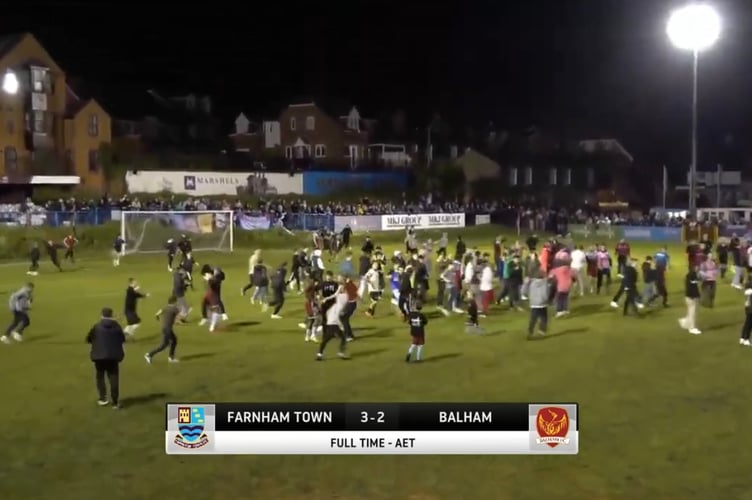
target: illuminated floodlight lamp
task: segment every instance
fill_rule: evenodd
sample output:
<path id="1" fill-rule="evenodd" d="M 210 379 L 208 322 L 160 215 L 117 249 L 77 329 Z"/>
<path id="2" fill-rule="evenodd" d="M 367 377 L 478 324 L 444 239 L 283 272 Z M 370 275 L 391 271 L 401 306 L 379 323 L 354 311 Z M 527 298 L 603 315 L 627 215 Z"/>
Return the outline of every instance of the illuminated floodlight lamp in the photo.
<path id="1" fill-rule="evenodd" d="M 13 71 L 9 70 L 5 72 L 2 81 L 2 91 L 8 94 L 13 95 L 17 94 L 20 85 L 18 79 L 16 75 Z"/>
<path id="2" fill-rule="evenodd" d="M 697 53 L 707 50 L 715 44 L 721 33 L 721 19 L 716 9 L 707 4 L 693 3 L 677 9 L 670 16 L 666 28 L 667 35 L 672 44 L 677 48 Z"/>

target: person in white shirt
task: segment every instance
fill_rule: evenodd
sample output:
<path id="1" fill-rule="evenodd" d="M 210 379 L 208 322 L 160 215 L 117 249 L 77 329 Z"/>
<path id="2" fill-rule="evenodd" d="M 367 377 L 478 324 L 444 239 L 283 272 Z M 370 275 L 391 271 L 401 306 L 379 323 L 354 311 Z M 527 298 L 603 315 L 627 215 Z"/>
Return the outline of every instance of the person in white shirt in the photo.
<path id="1" fill-rule="evenodd" d="M 488 309 L 493 299 L 494 295 L 493 291 L 494 291 L 493 281 L 494 275 L 493 270 L 489 262 L 485 261 L 482 265 L 483 265 L 481 273 L 479 286 L 481 295 L 481 312 L 483 316 L 488 315 Z"/>
<path id="2" fill-rule="evenodd" d="M 316 282 L 321 282 L 325 273 L 325 267 L 324 262 L 322 256 L 322 251 L 319 249 L 315 249 L 312 254 L 311 269 L 311 278 Z"/>
<path id="3" fill-rule="evenodd" d="M 337 356 L 343 359 L 348 359 L 346 352 L 347 341 L 345 337 L 341 320 L 341 316 L 348 302 L 348 297 L 347 293 L 338 293 L 335 298 L 335 302 L 326 313 L 325 324 L 323 330 L 323 336 L 316 359 L 318 361 L 323 360 L 323 353 L 327 344 L 334 338 L 337 337 L 341 340 Z"/>
<path id="4" fill-rule="evenodd" d="M 381 285 L 381 280 L 378 263 L 373 263 L 371 269 L 367 272 L 362 281 L 365 282 L 368 295 L 370 300 L 370 304 L 365 314 L 372 317 L 375 313 L 377 303 L 381 300 L 383 292 Z"/>
<path id="5" fill-rule="evenodd" d="M 580 296 L 584 296 L 585 284 L 586 280 L 587 260 L 586 255 L 582 246 L 578 246 L 571 252 L 571 264 L 570 266 L 576 277 L 577 288 L 579 288 Z"/>

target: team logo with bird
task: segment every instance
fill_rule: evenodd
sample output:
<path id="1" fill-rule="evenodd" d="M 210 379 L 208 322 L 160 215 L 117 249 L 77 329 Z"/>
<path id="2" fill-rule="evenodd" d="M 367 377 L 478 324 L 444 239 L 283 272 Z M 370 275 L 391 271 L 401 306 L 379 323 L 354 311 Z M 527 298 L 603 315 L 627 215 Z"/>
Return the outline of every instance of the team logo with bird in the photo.
<path id="1" fill-rule="evenodd" d="M 565 409 L 557 407 L 547 407 L 539 410 L 537 415 L 536 422 L 537 431 L 539 436 L 535 441 L 539 444 L 545 444 L 552 448 L 554 448 L 560 444 L 568 444 L 570 440 L 567 436 L 569 429 L 569 418 L 568 413 Z"/>

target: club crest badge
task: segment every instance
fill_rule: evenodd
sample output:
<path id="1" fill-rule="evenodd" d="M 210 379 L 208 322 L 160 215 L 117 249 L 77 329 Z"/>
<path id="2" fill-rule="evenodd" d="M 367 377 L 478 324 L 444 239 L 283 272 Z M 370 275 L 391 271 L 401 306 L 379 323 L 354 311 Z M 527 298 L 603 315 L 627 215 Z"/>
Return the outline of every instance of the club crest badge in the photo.
<path id="1" fill-rule="evenodd" d="M 191 449 L 195 449 L 203 447 L 210 441 L 205 431 L 205 412 L 203 407 L 180 407 L 178 410 L 178 435 L 174 438 L 174 443 L 182 448 Z"/>
<path id="2" fill-rule="evenodd" d="M 569 431 L 569 417 L 568 413 L 565 409 L 557 407 L 548 407 L 539 409 L 536 419 L 536 426 L 539 437 L 535 440 L 539 444 L 545 444 L 553 449 L 560 444 L 569 444 L 570 440 L 567 436 Z"/>

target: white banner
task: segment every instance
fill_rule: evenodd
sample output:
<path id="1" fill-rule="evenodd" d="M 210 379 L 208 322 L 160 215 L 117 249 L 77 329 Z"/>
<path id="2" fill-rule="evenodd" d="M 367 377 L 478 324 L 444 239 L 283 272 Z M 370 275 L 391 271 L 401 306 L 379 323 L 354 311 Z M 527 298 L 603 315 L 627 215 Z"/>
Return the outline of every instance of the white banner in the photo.
<path id="1" fill-rule="evenodd" d="M 478 214 L 480 215 L 475 215 L 475 225 L 486 225 L 491 223 L 491 218 L 490 214 Z"/>
<path id="2" fill-rule="evenodd" d="M 523 431 L 444 431 L 226 431 L 206 432 L 193 443 L 187 444 L 176 437 L 177 433 L 173 431 L 166 431 L 166 454 L 191 455 L 213 454 L 218 455 L 529 455 L 578 455 L 578 431 L 569 431 L 566 441 L 553 446 L 537 442 L 538 435 L 534 432 Z"/>
<path id="3" fill-rule="evenodd" d="M 236 172 L 196 172 L 174 171 L 128 171 L 125 179 L 129 193 L 158 193 L 165 192 L 195 196 L 203 196 L 226 195 L 231 196 L 246 195 L 303 194 L 303 178 L 302 174 L 291 175 L 279 173 L 249 172 L 240 173 Z"/>
<path id="4" fill-rule="evenodd" d="M 381 215 L 381 230 L 397 230 L 404 229 L 408 226 L 413 226 L 417 229 L 431 229 L 460 228 L 465 227 L 465 213 L 435 213 L 433 214 L 405 214 Z"/>

